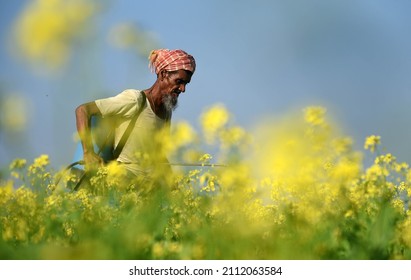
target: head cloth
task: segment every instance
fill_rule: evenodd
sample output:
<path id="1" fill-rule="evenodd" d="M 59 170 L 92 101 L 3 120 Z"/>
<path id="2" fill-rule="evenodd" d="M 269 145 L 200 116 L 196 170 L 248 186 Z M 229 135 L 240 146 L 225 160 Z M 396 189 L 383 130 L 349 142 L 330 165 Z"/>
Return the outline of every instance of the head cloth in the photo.
<path id="1" fill-rule="evenodd" d="M 187 70 L 194 73 L 196 66 L 195 59 L 184 51 L 183 50 L 179 50 L 157 49 L 159 50 L 154 50 L 150 52 L 149 59 L 149 66 L 152 72 L 154 72 L 157 74 L 163 69 L 167 71 Z"/>

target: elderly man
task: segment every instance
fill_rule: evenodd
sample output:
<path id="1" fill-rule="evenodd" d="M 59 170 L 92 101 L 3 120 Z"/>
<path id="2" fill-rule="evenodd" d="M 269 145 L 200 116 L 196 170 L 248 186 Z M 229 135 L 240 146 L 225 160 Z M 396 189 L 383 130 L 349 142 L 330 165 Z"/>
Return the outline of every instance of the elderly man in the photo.
<path id="1" fill-rule="evenodd" d="M 190 81 L 196 67 L 194 58 L 182 50 L 159 49 L 151 52 L 149 58 L 149 65 L 152 71 L 156 73 L 157 79 L 150 88 L 143 90 L 128 89 L 113 97 L 98 100 L 80 105 L 76 110 L 76 125 L 82 144 L 84 161 L 87 169 L 103 164 L 103 159 L 94 149 L 91 134 L 91 116 L 100 116 L 104 119 L 110 119 L 115 120 L 114 146 L 118 146 L 130 123 L 131 129 L 123 146 L 117 157 L 117 161 L 123 165 L 128 174 L 127 178 L 140 177 L 147 177 L 154 167 L 145 164 L 145 159 L 153 159 L 150 165 L 155 165 L 155 161 L 167 162 L 166 157 L 157 155 L 158 149 L 154 144 L 155 132 L 169 128 L 172 112 L 177 106 L 178 97 L 181 92 L 185 92 L 186 86 Z M 137 115 L 134 123 L 130 121 Z"/>

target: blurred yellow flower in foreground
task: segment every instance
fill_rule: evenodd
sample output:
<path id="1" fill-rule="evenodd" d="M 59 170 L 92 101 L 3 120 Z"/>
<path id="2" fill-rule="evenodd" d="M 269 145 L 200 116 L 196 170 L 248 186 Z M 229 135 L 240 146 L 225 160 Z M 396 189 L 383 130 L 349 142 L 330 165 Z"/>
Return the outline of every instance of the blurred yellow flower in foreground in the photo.
<path id="1" fill-rule="evenodd" d="M 172 129 L 171 132 L 167 129 L 159 132 L 156 136 L 156 140 L 159 141 L 167 154 L 172 154 L 178 152 L 179 149 L 185 146 L 189 145 L 197 140 L 197 136 L 195 131 L 189 123 L 185 121 L 182 121 L 175 124 Z"/>
<path id="2" fill-rule="evenodd" d="M 325 121 L 324 118 L 326 111 L 326 109 L 322 107 L 316 106 L 312 106 L 304 109 L 304 117 L 306 122 L 315 125 L 320 125 L 324 124 Z"/>
<path id="3" fill-rule="evenodd" d="M 262 123 L 260 127 L 252 134 L 255 139 L 255 147 L 250 159 L 250 165 L 253 169 L 253 173 L 262 178 L 272 180 L 271 200 L 273 201 L 272 207 L 278 207 L 282 205 L 292 205 L 293 211 L 310 223 L 315 223 L 321 220 L 323 216 L 336 210 L 336 201 L 342 200 L 339 196 L 342 187 L 346 186 L 359 177 L 362 166 L 361 161 L 362 157 L 352 149 L 352 139 L 340 134 L 337 124 L 330 125 L 325 116 L 326 110 L 320 107 L 308 107 L 304 112 L 304 122 L 300 117 L 291 115 L 282 121 Z M 267 197 L 267 188 L 259 190 L 262 198 Z M 283 219 L 279 215 L 277 219 Z"/>
<path id="4" fill-rule="evenodd" d="M 14 40 L 19 54 L 30 62 L 51 68 L 57 68 L 63 66 L 69 57 L 72 45 L 74 41 L 84 35 L 90 19 L 96 12 L 96 2 L 88 0 L 74 0 L 70 1 L 58 0 L 38 0 L 34 1 L 30 1 L 15 22 L 13 31 L 14 35 Z"/>
<path id="5" fill-rule="evenodd" d="M 29 112 L 29 104 L 28 100 L 23 97 L 17 94 L 13 94 L 2 98 L 0 105 L 0 126 L 11 132 L 20 132 L 26 128 Z"/>
<path id="6" fill-rule="evenodd" d="M 213 143 L 226 124 L 228 123 L 230 115 L 225 106 L 220 104 L 216 104 L 211 108 L 204 112 L 201 117 L 201 123 L 205 138 L 208 143 Z"/>
<path id="7" fill-rule="evenodd" d="M 153 142 L 176 143 L 177 150 L 165 149 L 178 157 L 190 150 L 190 155 L 198 155 L 193 161 L 203 163 L 197 168 L 182 169 L 169 180 L 162 179 L 171 174 L 162 166 L 150 174 L 152 182 L 142 181 L 134 186 L 117 163 L 112 163 L 100 168 L 91 174 L 89 185 L 81 186 L 78 191 L 56 191 L 53 173 L 48 166 L 50 161 L 47 155 L 40 155 L 30 166 L 25 159 L 16 159 L 10 165 L 10 171 L 17 174 L 16 178 L 0 182 L 0 256 L 10 259 L 30 258 L 95 259 L 411 259 L 411 220 L 410 216 L 411 172 L 408 163 L 398 162 L 395 156 L 389 153 L 377 155 L 373 165 L 365 169 L 362 164 L 362 153 L 353 149 L 353 140 L 339 131 L 337 123 L 330 123 L 321 110 L 305 111 L 310 116 L 308 120 L 293 114 L 282 120 L 261 122 L 248 145 L 235 145 L 231 142 L 243 142 L 249 132 L 230 123 L 229 113 L 219 104 L 202 114 L 203 130 L 213 133 L 212 140 L 220 144 L 220 152 L 215 155 L 200 151 L 196 142 L 202 140 L 187 123 L 178 124 L 172 133 L 173 137 L 157 137 Z M 213 168 L 207 165 L 214 157 L 220 163 L 222 153 L 225 167 Z M 381 141 L 375 136 L 369 138 L 367 147 L 372 147 Z"/>
<path id="8" fill-rule="evenodd" d="M 151 50 L 159 48 L 159 44 L 157 39 L 155 38 L 155 34 L 144 30 L 137 25 L 132 23 L 121 23 L 112 27 L 107 38 L 110 44 L 121 49 L 130 49 L 136 51 L 138 55 L 144 56 L 145 57 L 149 54 Z"/>

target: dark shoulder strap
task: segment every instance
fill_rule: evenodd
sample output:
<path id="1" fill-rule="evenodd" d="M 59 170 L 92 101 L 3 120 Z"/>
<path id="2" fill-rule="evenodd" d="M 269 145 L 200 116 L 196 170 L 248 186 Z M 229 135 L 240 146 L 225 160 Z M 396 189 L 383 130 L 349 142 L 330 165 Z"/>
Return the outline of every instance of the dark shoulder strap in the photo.
<path id="1" fill-rule="evenodd" d="M 131 131 L 132 131 L 139 116 L 143 110 L 145 106 L 146 102 L 146 96 L 145 94 L 142 90 L 141 93 L 143 98 L 138 111 L 133 117 L 124 133 L 121 138 L 118 144 L 115 148 L 113 152 L 113 155 L 114 159 L 118 158 L 130 135 Z"/>

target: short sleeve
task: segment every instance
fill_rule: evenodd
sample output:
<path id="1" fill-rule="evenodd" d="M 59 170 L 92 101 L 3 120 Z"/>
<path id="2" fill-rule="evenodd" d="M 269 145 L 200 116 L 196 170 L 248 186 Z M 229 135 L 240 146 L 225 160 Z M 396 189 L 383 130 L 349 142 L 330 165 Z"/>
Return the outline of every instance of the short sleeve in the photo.
<path id="1" fill-rule="evenodd" d="M 115 116 L 127 118 L 131 118 L 137 111 L 142 103 L 141 99 L 144 98 L 140 90 L 128 89 L 122 92 L 116 96 L 97 100 L 95 102 L 101 113 L 103 117 L 110 116 Z"/>

